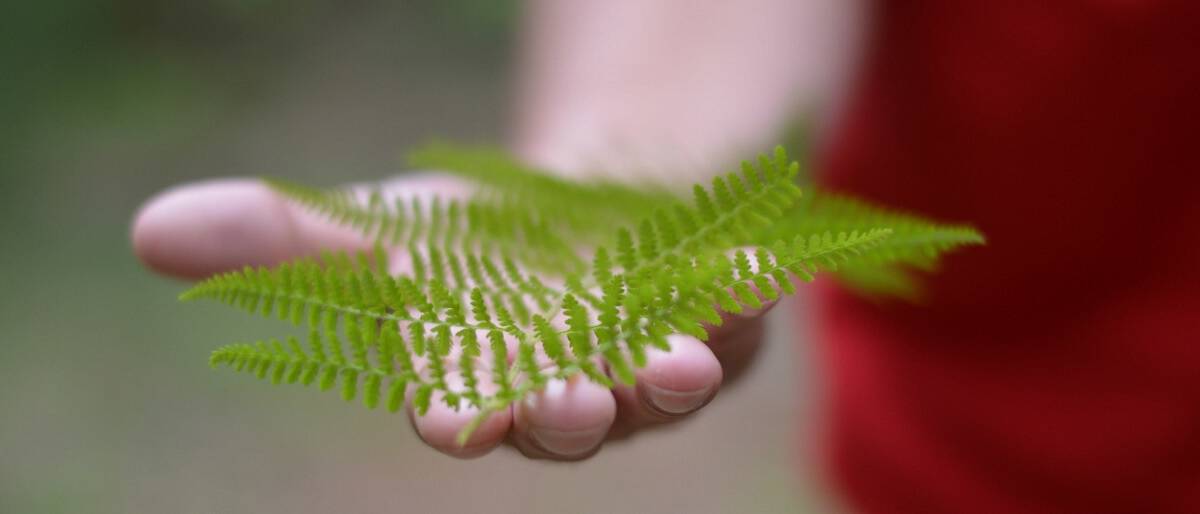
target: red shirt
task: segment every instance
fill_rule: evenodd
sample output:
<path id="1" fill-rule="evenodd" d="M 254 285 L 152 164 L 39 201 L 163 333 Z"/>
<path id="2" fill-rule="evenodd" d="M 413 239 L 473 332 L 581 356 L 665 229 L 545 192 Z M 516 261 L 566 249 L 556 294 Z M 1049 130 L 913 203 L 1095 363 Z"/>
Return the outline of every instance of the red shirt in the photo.
<path id="1" fill-rule="evenodd" d="M 926 279 L 928 300 L 921 306 L 860 300 L 831 287 L 823 290 L 821 329 L 831 382 L 831 461 L 834 477 L 855 509 L 878 513 L 1107 512 L 1200 513 L 1200 2 L 1193 0 L 915 0 L 878 2 L 865 68 L 838 137 L 822 159 L 828 186 L 944 220 L 974 223 L 986 233 L 990 245 L 948 256 L 941 272 Z"/>

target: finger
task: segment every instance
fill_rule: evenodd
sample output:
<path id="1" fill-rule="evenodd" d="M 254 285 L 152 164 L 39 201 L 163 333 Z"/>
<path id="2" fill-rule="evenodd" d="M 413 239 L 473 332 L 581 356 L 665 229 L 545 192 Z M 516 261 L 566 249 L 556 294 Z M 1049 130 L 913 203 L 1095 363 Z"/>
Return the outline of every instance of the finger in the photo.
<path id="1" fill-rule="evenodd" d="M 743 305 L 739 312 L 732 313 L 721 310 L 721 323 L 714 325 L 705 323 L 704 327 L 709 336 L 707 341 L 709 346 L 725 368 L 728 376 L 730 371 L 738 371 L 755 353 L 761 341 L 764 330 L 763 316 L 769 312 L 778 302 L 778 294 L 776 290 L 773 298 L 767 298 L 756 284 L 747 283 L 755 299 L 741 298 Z M 744 254 L 749 260 L 751 269 L 758 271 L 759 266 L 755 252 L 751 249 L 743 249 L 739 252 Z M 745 300 L 752 300 L 756 304 L 748 305 L 744 304 Z M 730 293 L 739 296 L 736 292 L 731 290 Z M 776 283 L 775 288 L 780 288 Z"/>
<path id="2" fill-rule="evenodd" d="M 366 241 L 351 229 L 338 227 L 286 201 L 259 181 L 250 179 L 228 179 L 188 185 L 166 191 L 149 200 L 141 209 L 133 221 L 132 238 L 135 253 L 148 267 L 170 276 L 193 279 L 248 265 L 272 265 L 287 259 L 315 252 L 322 248 L 337 249 L 366 248 Z"/>
<path id="3" fill-rule="evenodd" d="M 512 423 L 511 410 L 506 408 L 493 413 L 473 431 L 467 441 L 459 445 L 458 436 L 479 413 L 479 409 L 468 405 L 464 400 L 457 411 L 443 401 L 444 393 L 436 392 L 431 399 L 430 407 L 424 415 L 419 415 L 410 407 L 408 411 L 413 427 L 422 440 L 431 447 L 445 454 L 459 458 L 475 458 L 487 454 L 496 447 L 506 438 Z M 462 389 L 462 376 L 456 372 L 447 373 L 446 381 L 452 390 Z M 489 383 L 479 385 L 484 394 L 491 394 L 495 392 L 495 387 Z"/>
<path id="4" fill-rule="evenodd" d="M 282 197 L 260 181 L 252 179 L 225 179 L 182 186 L 163 192 L 148 201 L 135 216 L 131 235 L 135 254 L 149 267 L 166 275 L 194 279 L 249 265 L 273 265 L 283 261 L 328 250 L 358 251 L 370 249 L 370 242 L 354 229 L 337 224 Z M 464 182 L 442 174 L 426 173 L 400 177 L 381 183 L 379 188 L 388 200 L 399 195 L 429 197 L 436 195 L 451 197 L 465 196 L 470 190 Z M 365 198 L 368 189 L 365 185 L 350 188 Z"/>
<path id="5" fill-rule="evenodd" d="M 616 406 L 611 392 L 605 387 L 595 383 L 580 374 L 568 380 L 551 380 L 542 391 L 531 394 L 513 407 L 513 424 L 512 437 L 514 445 L 528 457 L 561 460 L 575 460 L 587 457 L 595 453 L 608 433 L 616 415 Z"/>
<path id="6" fill-rule="evenodd" d="M 778 302 L 778 298 L 774 300 L 760 300 L 762 303 L 761 307 L 755 308 L 744 307 L 740 313 L 731 313 L 720 310 L 721 324 L 715 325 L 705 323 L 704 327 L 709 336 L 709 342 L 720 342 L 723 338 L 742 331 L 748 327 L 761 323 L 763 316 L 772 310 Z M 751 286 L 753 292 L 761 297 L 756 287 Z"/>
<path id="7" fill-rule="evenodd" d="M 765 323 L 764 316 L 776 305 L 776 301 L 764 302 L 761 308 L 746 310 L 738 314 L 722 313 L 722 322 L 719 326 L 704 325 L 709 335 L 706 343 L 726 371 L 727 378 L 731 378 L 739 372 L 756 353 L 761 344 L 765 331 Z"/>
<path id="8" fill-rule="evenodd" d="M 699 410 L 716 396 L 723 379 L 723 368 L 711 349 L 698 339 L 687 335 L 675 334 L 667 338 L 670 348 L 669 352 L 658 349 L 648 349 L 646 366 L 636 371 L 636 385 L 619 385 L 612 390 L 618 406 L 621 429 L 629 429 L 672 420 Z"/>

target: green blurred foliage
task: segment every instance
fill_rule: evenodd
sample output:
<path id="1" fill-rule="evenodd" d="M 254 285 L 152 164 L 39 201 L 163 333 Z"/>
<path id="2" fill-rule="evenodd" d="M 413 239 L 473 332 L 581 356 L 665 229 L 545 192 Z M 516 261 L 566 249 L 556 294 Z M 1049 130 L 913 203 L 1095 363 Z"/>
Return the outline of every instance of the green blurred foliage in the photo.
<path id="1" fill-rule="evenodd" d="M 243 423 L 260 415 L 270 424 L 297 422 L 306 410 L 253 392 L 231 399 L 229 392 L 246 384 L 214 379 L 205 365 L 208 350 L 228 340 L 231 328 L 254 334 L 260 323 L 221 312 L 183 311 L 173 299 L 183 285 L 148 274 L 132 259 L 126 227 L 138 205 L 154 192 L 178 182 L 220 175 L 269 173 L 334 181 L 395 172 L 401 148 L 437 132 L 495 139 L 499 132 L 505 68 L 516 11 L 511 3 L 474 1 L 414 2 L 291 0 L 45 0 L 5 3 L 0 16 L 0 231 L 4 236 L 0 264 L 0 410 L 0 512 L 162 512 L 245 511 L 245 497 L 210 491 L 254 466 L 237 460 Z M 365 100 L 399 98 L 379 112 L 351 101 L 362 94 Z M 227 442 L 218 463 L 196 453 L 218 441 Z M 437 85 L 460 79 L 466 84 L 443 93 Z M 251 409 L 241 398 L 256 398 L 264 409 Z M 188 489 L 191 479 L 208 485 Z"/>

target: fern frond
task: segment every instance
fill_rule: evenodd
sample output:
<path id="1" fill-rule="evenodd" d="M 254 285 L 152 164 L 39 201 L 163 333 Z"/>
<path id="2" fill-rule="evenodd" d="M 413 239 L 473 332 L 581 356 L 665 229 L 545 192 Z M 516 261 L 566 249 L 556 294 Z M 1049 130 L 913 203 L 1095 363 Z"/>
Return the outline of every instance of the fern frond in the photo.
<path id="1" fill-rule="evenodd" d="M 817 190 L 797 203 L 794 209 L 756 238 L 759 243 L 775 240 L 782 236 L 837 231 L 862 230 L 877 227 L 888 227 L 894 232 L 889 239 L 886 250 L 875 253 L 866 264 L 881 264 L 887 262 L 896 262 L 923 267 L 931 266 L 941 254 L 962 246 L 985 244 L 986 240 L 978 231 L 969 226 L 937 223 L 914 215 L 901 213 L 873 206 L 859 200 L 840 195 Z"/>
<path id="2" fill-rule="evenodd" d="M 641 184 L 636 187 L 618 183 L 597 181 L 583 182 L 563 179 L 550 171 L 537 169 L 517 160 L 509 153 L 495 147 L 462 145 L 446 142 L 434 142 L 409 153 L 408 164 L 415 169 L 425 169 L 449 172 L 480 186 L 482 197 L 501 204 L 514 203 L 525 209 L 531 209 L 563 222 L 576 234 L 591 234 L 608 235 L 608 226 L 634 222 L 664 203 L 674 199 L 669 192 L 650 184 Z"/>
<path id="3" fill-rule="evenodd" d="M 790 294 L 795 291 L 791 281 L 792 276 L 804 281 L 811 281 L 816 272 L 836 269 L 840 263 L 874 252 L 891 234 L 890 229 L 873 229 L 865 232 L 826 233 L 805 238 L 799 236 L 789 243 L 779 241 L 770 249 L 760 248 L 755 252 L 754 265 L 745 251 L 739 251 L 732 257 L 725 256 L 706 261 L 693 259 L 682 267 L 674 267 L 668 276 L 639 287 L 651 290 L 650 296 L 666 292 L 665 302 L 660 302 L 654 311 L 638 310 L 646 327 L 664 323 L 675 331 L 692 334 L 704 340 L 708 335 L 699 321 L 720 324 L 720 319 L 714 315 L 714 306 L 731 313 L 740 313 L 745 307 L 760 308 L 763 299 L 774 300 L 781 292 Z M 677 315 L 680 308 L 694 315 L 682 317 Z"/>
<path id="4" fill-rule="evenodd" d="M 366 200 L 348 190 L 327 190 L 308 187 L 277 179 L 264 179 L 270 187 L 285 197 L 336 223 L 356 229 L 365 237 L 383 245 L 429 246 L 433 248 L 472 249 L 485 252 L 496 250 L 520 256 L 523 262 L 553 271 L 577 270 L 581 264 L 572 246 L 557 235 L 562 230 L 562 221 L 516 202 L 498 202 L 479 197 L 464 200 L 435 198 L 426 205 L 417 197 L 397 196 L 389 199 L 381 189 L 365 192 Z"/>
<path id="5" fill-rule="evenodd" d="M 393 355 L 381 350 L 377 362 L 373 363 L 364 357 L 350 361 L 330 357 L 328 351 L 319 340 L 313 342 L 313 350 L 306 352 L 295 338 L 288 338 L 286 347 L 277 340 L 261 341 L 250 344 L 233 344 L 218 348 L 210 355 L 210 365 L 215 368 L 224 366 L 253 374 L 274 384 L 288 383 L 314 386 L 323 391 L 331 389 L 340 383 L 340 394 L 345 401 L 353 401 L 361 390 L 363 405 L 370 409 L 376 408 L 381 401 L 385 380 L 387 384 L 385 405 L 389 411 L 396 412 L 402 405 L 408 383 L 418 378 L 411 368 L 395 370 L 387 359 Z"/>
<path id="6" fill-rule="evenodd" d="M 302 259 L 270 268 L 247 268 L 211 277 L 181 295 L 182 300 L 211 299 L 308 328 L 307 350 L 296 339 L 229 345 L 214 351 L 210 363 L 252 373 L 270 381 L 314 385 L 323 390 L 338 386 L 347 401 L 360 396 L 370 409 L 384 403 L 393 412 L 409 401 L 417 413 L 425 413 L 436 398 L 455 410 L 469 405 L 480 413 L 460 437 L 461 443 L 483 419 L 544 387 L 548 381 L 582 375 L 600 384 L 633 383 L 650 347 L 668 350 L 667 335 L 680 332 L 704 339 L 726 314 L 756 308 L 796 290 L 795 281 L 810 281 L 817 272 L 842 270 L 848 277 L 903 266 L 930 266 L 946 250 L 983 241 L 971 228 L 941 225 L 832 196 L 803 197 L 794 180 L 800 166 L 781 149 L 693 189 L 690 201 L 613 184 L 577 184 L 536 172 L 496 152 L 443 145 L 430 147 L 413 156 L 413 164 L 452 171 L 482 184 L 479 193 L 466 200 L 388 198 L 380 191 L 358 196 L 345 191 L 324 191 L 274 180 L 270 185 L 287 197 L 376 240 L 375 251 L 361 255 L 329 254 L 320 259 Z M 390 275 L 386 247 L 404 248 L 410 274 Z"/>
<path id="7" fill-rule="evenodd" d="M 270 316 L 274 312 L 298 325 L 306 322 L 311 327 L 321 326 L 334 331 L 341 321 L 364 318 L 380 322 L 419 322 L 434 329 L 441 327 L 451 330 L 473 329 L 484 330 L 492 327 L 467 321 L 461 301 L 440 281 L 435 278 L 419 284 L 409 277 L 394 277 L 369 269 L 341 269 L 322 265 L 312 260 L 298 260 L 272 269 L 248 267 L 240 271 L 228 272 L 206 279 L 181 295 L 180 300 L 212 299 L 252 312 Z"/>

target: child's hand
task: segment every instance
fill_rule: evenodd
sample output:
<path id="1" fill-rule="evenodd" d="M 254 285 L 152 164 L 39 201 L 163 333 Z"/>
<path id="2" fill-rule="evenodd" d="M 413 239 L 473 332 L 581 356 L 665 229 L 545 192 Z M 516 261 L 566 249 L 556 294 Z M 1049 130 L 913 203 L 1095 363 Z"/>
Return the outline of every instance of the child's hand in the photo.
<path id="1" fill-rule="evenodd" d="M 619 385 L 612 391 L 579 375 L 568 383 L 552 382 L 541 392 L 490 417 L 461 448 L 454 438 L 475 413 L 470 407 L 455 411 L 436 401 L 424 417 L 410 413 L 412 423 L 426 444 L 457 458 L 480 456 L 507 440 L 528 457 L 570 460 L 585 458 L 595 453 L 605 439 L 624 437 L 637 430 L 677 420 L 703 407 L 713 398 L 725 377 L 730 377 L 745 366 L 759 344 L 763 331 L 761 315 L 769 306 L 752 315 L 728 316 L 721 327 L 708 327 L 711 336 L 707 344 L 687 335 L 670 335 L 671 353 L 648 349 L 648 365 L 637 371 L 637 386 Z M 354 231 L 334 225 L 282 199 L 265 186 L 254 180 L 224 180 L 184 186 L 160 194 L 145 205 L 133 222 L 132 237 L 135 253 L 148 267 L 167 275 L 193 280 L 247 265 L 270 265 L 327 249 L 368 249 L 371 245 Z M 463 184 L 444 176 L 424 175 L 396 179 L 384 187 L 412 194 L 428 193 L 454 197 L 467 191 Z"/>

